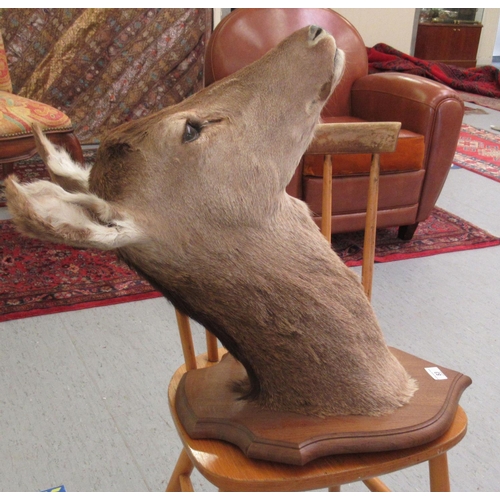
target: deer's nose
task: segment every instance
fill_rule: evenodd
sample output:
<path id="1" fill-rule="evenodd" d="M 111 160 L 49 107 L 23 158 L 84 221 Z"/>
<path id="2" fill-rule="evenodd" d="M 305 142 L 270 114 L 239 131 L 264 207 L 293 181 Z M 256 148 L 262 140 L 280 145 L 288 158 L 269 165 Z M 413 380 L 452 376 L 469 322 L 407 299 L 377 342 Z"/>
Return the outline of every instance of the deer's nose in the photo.
<path id="1" fill-rule="evenodd" d="M 309 39 L 310 41 L 314 41 L 323 33 L 323 29 L 320 27 L 315 25 L 311 25 L 309 28 Z"/>

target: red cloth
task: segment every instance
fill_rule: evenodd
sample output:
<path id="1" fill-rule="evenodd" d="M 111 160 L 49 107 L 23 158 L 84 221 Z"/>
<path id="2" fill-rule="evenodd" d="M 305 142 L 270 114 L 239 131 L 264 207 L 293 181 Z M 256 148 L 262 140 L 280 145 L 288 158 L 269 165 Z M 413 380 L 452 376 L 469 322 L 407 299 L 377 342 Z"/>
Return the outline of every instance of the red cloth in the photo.
<path id="1" fill-rule="evenodd" d="M 383 43 L 379 43 L 371 48 L 367 48 L 369 67 L 369 73 L 374 73 L 386 71 L 394 71 L 420 75 L 444 84 L 454 89 L 500 99 L 500 71 L 492 66 L 485 66 L 469 68 L 463 68 L 451 65 L 419 59 L 399 51 Z"/>

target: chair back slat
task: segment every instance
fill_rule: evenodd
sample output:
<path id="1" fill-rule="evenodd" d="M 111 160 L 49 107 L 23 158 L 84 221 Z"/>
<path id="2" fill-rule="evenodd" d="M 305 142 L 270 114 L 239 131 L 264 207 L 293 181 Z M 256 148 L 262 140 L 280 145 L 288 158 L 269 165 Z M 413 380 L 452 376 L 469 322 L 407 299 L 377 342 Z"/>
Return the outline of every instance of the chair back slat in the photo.
<path id="1" fill-rule="evenodd" d="M 176 316 L 182 347 L 186 368 L 188 371 L 197 368 L 196 358 L 195 351 L 193 343 L 192 335 L 189 317 L 176 309 Z"/>
<path id="2" fill-rule="evenodd" d="M 362 273 L 362 284 L 369 301 L 371 301 L 375 252 L 376 240 L 378 201 L 379 185 L 380 163 L 380 158 L 379 154 L 373 154 L 370 171 L 367 205 L 365 228 L 363 252 Z"/>
<path id="3" fill-rule="evenodd" d="M 209 330 L 206 330 L 206 335 L 207 351 L 208 361 L 215 362 L 219 361 L 218 341 L 216 336 L 212 334 Z"/>
<path id="4" fill-rule="evenodd" d="M 324 237 L 329 241 L 331 241 L 331 231 L 332 195 L 332 158 L 330 154 L 324 156 L 323 173 L 322 203 L 321 231 Z"/>

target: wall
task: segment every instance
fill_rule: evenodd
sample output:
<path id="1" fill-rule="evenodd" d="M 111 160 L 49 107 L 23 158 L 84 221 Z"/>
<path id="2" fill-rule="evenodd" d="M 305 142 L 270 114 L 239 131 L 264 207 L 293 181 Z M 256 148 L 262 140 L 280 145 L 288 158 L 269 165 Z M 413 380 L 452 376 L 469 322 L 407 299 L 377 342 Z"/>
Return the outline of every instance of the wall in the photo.
<path id="1" fill-rule="evenodd" d="M 493 55 L 497 57 L 500 57 L 500 22 L 499 20 L 497 31 L 495 44 L 494 48 Z"/>
<path id="2" fill-rule="evenodd" d="M 360 33 L 367 46 L 372 46 L 379 42 L 384 42 L 404 52 L 410 53 L 411 48 L 412 37 L 415 13 L 415 8 L 397 9 L 390 8 L 376 9 L 354 8 L 334 8 L 334 9 L 349 20 Z M 229 9 L 214 8 L 214 27 L 220 20 L 220 19 L 229 13 Z"/>
<path id="3" fill-rule="evenodd" d="M 416 32 L 415 17 L 415 9 L 410 8 L 398 9 L 387 8 L 377 9 L 343 8 L 335 8 L 335 10 L 348 19 L 359 31 L 367 46 L 372 46 L 379 42 L 384 42 L 403 52 L 412 54 Z M 499 27 L 500 9 L 496 8 L 485 8 L 482 22 L 483 26 L 477 57 L 477 66 L 491 64 L 493 54 L 500 54 L 500 37 L 497 41 L 497 31 L 500 35 Z"/>
<path id="4" fill-rule="evenodd" d="M 405 53 L 413 54 L 414 44 L 416 33 L 416 8 L 340 8 L 332 7 L 352 23 L 360 33 L 366 45 L 370 47 L 381 41 Z M 483 18 L 483 29 L 478 50 L 477 65 L 484 65 L 491 64 L 493 54 L 500 55 L 500 27 L 499 23 L 500 9 L 485 8 Z M 214 9 L 214 22 L 222 16 L 228 13 L 229 9 Z"/>
<path id="5" fill-rule="evenodd" d="M 480 42 L 478 50 L 477 63 L 478 66 L 491 64 L 493 54 L 500 54 L 500 47 L 495 48 L 495 41 L 497 37 L 497 32 L 499 27 L 500 9 L 485 8 L 482 22 L 483 26 Z M 500 46 L 500 41 L 498 43 Z"/>
<path id="6" fill-rule="evenodd" d="M 377 43 L 382 42 L 387 44 L 405 53 L 411 53 L 412 45 L 412 39 L 414 28 L 415 8 L 405 8 L 401 9 L 391 8 L 372 9 L 370 8 L 335 8 L 333 9 L 351 22 L 361 35 L 367 47 L 371 47 Z"/>

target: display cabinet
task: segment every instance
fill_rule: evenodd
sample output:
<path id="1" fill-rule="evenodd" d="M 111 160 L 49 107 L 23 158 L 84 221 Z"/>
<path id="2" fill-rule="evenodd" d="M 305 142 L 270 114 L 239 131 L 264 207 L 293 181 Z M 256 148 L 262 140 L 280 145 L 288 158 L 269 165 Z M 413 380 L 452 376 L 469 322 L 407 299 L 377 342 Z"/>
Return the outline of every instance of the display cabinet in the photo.
<path id="1" fill-rule="evenodd" d="M 414 56 L 418 58 L 433 61 L 464 67 L 472 67 L 476 66 L 478 48 L 482 26 L 481 21 L 483 9 L 460 9 L 420 9 Z"/>

